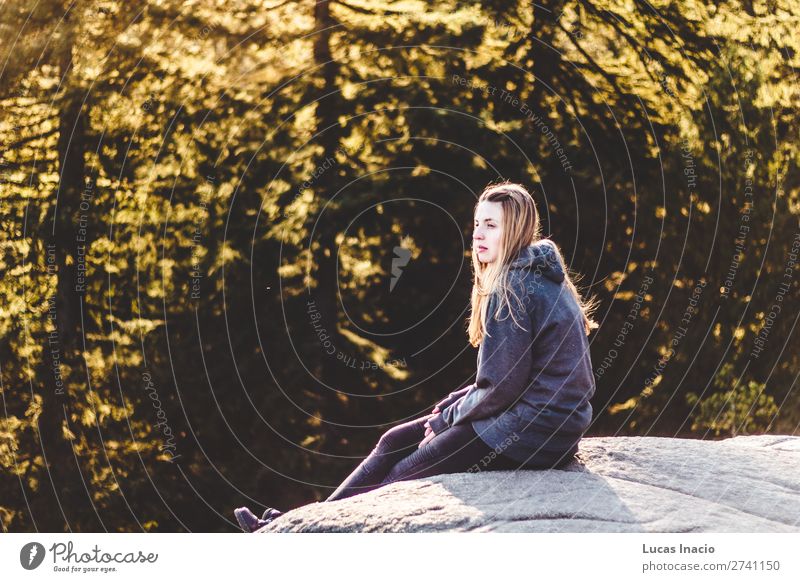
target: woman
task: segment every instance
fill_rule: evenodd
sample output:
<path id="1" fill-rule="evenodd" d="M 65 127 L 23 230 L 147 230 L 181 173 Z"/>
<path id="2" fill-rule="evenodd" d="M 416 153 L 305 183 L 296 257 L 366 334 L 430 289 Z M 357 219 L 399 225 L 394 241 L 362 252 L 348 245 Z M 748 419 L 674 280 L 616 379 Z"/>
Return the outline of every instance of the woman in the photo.
<path id="1" fill-rule="evenodd" d="M 475 211 L 472 258 L 474 274 L 468 332 L 471 345 L 478 347 L 476 383 L 450 394 L 435 406 L 432 413 L 397 426 L 384 433 L 373 450 L 325 502 L 340 500 L 397 481 L 448 473 L 486 470 L 539 469 L 559 467 L 573 459 L 579 441 L 592 421 L 591 399 L 595 390 L 587 336 L 597 325 L 590 315 L 596 304 L 582 300 L 565 267 L 562 255 L 554 241 L 540 238 L 540 221 L 533 197 L 521 185 L 508 182 L 488 186 L 480 196 Z M 248 508 L 240 508 L 234 511 L 243 531 L 254 531 L 283 514 L 270 507 L 259 520 Z"/>

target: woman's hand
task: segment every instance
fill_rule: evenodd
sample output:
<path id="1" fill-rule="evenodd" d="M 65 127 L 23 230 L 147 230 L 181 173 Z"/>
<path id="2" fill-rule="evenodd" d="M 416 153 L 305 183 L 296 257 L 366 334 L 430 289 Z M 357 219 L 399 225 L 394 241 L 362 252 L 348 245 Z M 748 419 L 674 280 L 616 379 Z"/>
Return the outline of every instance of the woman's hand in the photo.
<path id="1" fill-rule="evenodd" d="M 432 429 L 427 429 L 431 432 L 425 434 L 427 435 L 425 437 L 418 446 L 418 448 L 422 448 L 424 446 L 433 439 L 436 435 L 430 430 Z"/>
<path id="2" fill-rule="evenodd" d="M 429 424 L 430 420 L 427 420 L 424 425 L 426 428 L 425 436 L 418 446 L 418 448 L 421 448 L 427 444 L 431 440 L 436 436 Z"/>

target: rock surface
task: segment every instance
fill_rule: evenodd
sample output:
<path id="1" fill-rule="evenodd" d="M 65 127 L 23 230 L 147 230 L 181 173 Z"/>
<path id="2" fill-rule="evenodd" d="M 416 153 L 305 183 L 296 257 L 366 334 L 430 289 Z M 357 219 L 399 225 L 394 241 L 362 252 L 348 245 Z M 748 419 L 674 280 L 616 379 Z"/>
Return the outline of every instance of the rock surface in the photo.
<path id="1" fill-rule="evenodd" d="M 720 441 L 651 437 L 610 437 L 584 438 L 574 461 L 558 470 L 529 470 L 450 474 L 396 483 L 340 501 L 314 503 L 289 511 L 258 532 L 443 532 L 447 531 L 504 532 L 800 532 L 800 437 L 779 435 L 737 436 Z"/>

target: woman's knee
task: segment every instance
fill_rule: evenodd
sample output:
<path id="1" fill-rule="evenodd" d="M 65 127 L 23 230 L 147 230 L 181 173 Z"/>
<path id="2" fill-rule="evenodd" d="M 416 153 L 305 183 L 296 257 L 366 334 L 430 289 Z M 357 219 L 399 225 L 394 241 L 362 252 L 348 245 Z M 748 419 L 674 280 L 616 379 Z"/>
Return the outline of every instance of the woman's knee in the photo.
<path id="1" fill-rule="evenodd" d="M 402 425 L 398 425 L 388 430 L 381 435 L 375 447 L 376 451 L 385 453 L 394 451 L 402 448 L 404 441 L 408 439 L 406 434 L 407 428 Z"/>
<path id="2" fill-rule="evenodd" d="M 420 442 L 424 436 L 425 429 L 423 424 L 428 418 L 428 416 L 418 418 L 408 422 L 397 425 L 384 432 L 378 440 L 375 449 L 379 452 L 383 453 L 396 451 L 408 448 Z"/>

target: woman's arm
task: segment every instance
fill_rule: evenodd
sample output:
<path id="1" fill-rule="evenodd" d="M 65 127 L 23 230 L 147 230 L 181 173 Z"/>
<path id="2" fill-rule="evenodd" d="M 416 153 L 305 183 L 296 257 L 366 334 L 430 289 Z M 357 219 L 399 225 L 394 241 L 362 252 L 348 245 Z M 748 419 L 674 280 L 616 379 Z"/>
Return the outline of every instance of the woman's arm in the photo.
<path id="1" fill-rule="evenodd" d="M 532 359 L 531 346 L 533 337 L 531 319 L 526 310 L 515 305 L 515 299 L 511 299 L 515 317 L 519 324 L 514 323 L 506 307 L 501 314 L 502 321 L 496 321 L 493 315 L 496 309 L 497 298 L 493 294 L 490 299 L 486 326 L 488 333 L 484 335 L 480 350 L 476 383 L 468 388 L 463 397 L 431 419 L 430 425 L 434 432 L 438 434 L 457 424 L 494 415 L 512 406 L 527 389 L 532 369 Z"/>
<path id="2" fill-rule="evenodd" d="M 450 393 L 448 396 L 435 405 L 441 410 L 443 410 L 451 405 L 458 400 L 463 396 L 471 389 L 473 385 L 470 385 L 466 387 Z"/>

